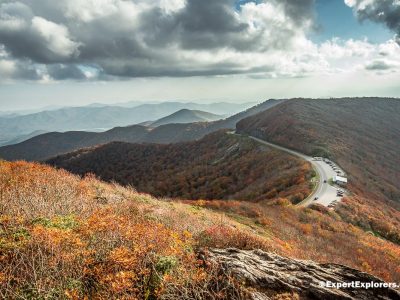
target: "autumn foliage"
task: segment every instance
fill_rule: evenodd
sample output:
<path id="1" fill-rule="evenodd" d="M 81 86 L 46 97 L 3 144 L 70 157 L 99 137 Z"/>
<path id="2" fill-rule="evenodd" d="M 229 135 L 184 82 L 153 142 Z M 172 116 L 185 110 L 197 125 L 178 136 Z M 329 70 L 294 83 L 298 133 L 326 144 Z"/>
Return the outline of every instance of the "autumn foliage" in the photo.
<path id="1" fill-rule="evenodd" d="M 5 299 L 150 299 L 163 297 L 172 299 L 178 293 L 185 291 L 196 298 L 219 292 L 203 288 L 213 281 L 212 273 L 198 267 L 197 259 L 193 250 L 196 245 L 191 233 L 176 226 L 159 221 L 147 214 L 150 205 L 146 205 L 146 200 L 153 203 L 154 199 L 117 186 L 106 185 L 90 177 L 82 180 L 63 171 L 56 171 L 51 168 L 36 164 L 0 162 L 1 179 L 0 244 L 0 298 Z"/>
<path id="2" fill-rule="evenodd" d="M 244 232 L 235 237 L 236 232 L 232 233 L 230 228 L 210 228 L 207 232 L 212 232 L 213 240 L 212 247 L 224 247 L 234 240 L 240 248 L 260 248 L 267 251 L 274 251 L 282 255 L 322 262 L 332 262 L 347 265 L 370 273 L 389 281 L 400 281 L 400 246 L 375 236 L 371 232 L 367 233 L 355 226 L 349 224 L 333 211 L 319 205 L 314 205 L 306 209 L 293 206 L 287 199 L 280 199 L 272 203 L 251 203 L 239 201 L 184 201 L 184 203 L 204 208 L 208 208 L 222 212 L 225 220 L 232 218 L 253 229 L 257 236 L 243 238 Z"/>
<path id="3" fill-rule="evenodd" d="M 300 202 L 311 193 L 309 182 L 312 173 L 310 165 L 290 155 L 268 148 L 248 139 L 228 134 L 223 130 L 209 135 L 199 141 L 167 145 L 114 143 L 104 145 L 91 149 L 84 149 L 54 158 L 48 161 L 51 165 L 63 168 L 77 174 L 84 175 L 88 173 L 94 173 L 102 179 L 108 181 L 114 181 L 124 185 L 130 185 L 141 192 L 149 193 L 155 196 L 184 199 L 237 199 L 251 201 L 257 201 L 282 197 L 287 197 L 293 202 Z"/>
<path id="4" fill-rule="evenodd" d="M 204 266 L 197 256 L 198 250 L 210 247 L 235 247 L 243 249 L 260 249 L 298 258 L 341 263 L 370 272 L 389 281 L 399 281 L 400 250 L 398 246 L 377 238 L 341 221 L 337 214 L 321 209 L 299 209 L 292 206 L 289 200 L 282 198 L 273 202 L 257 203 L 224 200 L 220 201 L 189 201 L 185 203 L 162 201 L 115 184 L 106 184 L 90 176 L 83 178 L 47 166 L 22 162 L 0 162 L 0 298 L 5 299 L 234 299 L 245 298 L 246 290 L 242 285 L 209 266 Z"/>

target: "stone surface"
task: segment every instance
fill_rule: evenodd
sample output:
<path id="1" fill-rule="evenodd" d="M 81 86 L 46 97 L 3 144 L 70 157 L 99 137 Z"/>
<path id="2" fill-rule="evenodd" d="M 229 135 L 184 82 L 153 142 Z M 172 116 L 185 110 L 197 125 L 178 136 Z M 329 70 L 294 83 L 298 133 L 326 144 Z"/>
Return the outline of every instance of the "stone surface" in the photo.
<path id="1" fill-rule="evenodd" d="M 278 255 L 264 252 L 260 250 L 247 251 L 234 249 L 213 249 L 208 251 L 201 257 L 208 263 L 217 264 L 225 274 L 229 274 L 239 281 L 244 282 L 251 292 L 251 297 L 258 300 L 271 299 L 361 299 L 369 300 L 378 299 L 400 299 L 400 294 L 397 290 L 390 288 L 344 288 L 340 289 L 324 287 L 319 283 L 329 281 L 335 283 L 339 283 L 357 281 L 365 283 L 375 282 L 376 283 L 383 283 L 382 280 L 371 275 L 348 267 L 336 264 L 320 264 L 310 261 L 305 261 L 282 257 Z M 286 297 L 282 296 L 286 293 Z"/>

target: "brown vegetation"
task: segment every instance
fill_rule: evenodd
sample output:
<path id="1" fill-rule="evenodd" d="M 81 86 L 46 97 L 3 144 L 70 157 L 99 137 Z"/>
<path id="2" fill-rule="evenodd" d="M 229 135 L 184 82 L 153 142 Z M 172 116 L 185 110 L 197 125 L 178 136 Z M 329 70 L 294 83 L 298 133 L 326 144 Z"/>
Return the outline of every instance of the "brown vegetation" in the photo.
<path id="1" fill-rule="evenodd" d="M 196 256 L 196 249 L 211 247 L 235 247 L 243 249 L 262 249 L 293 257 L 341 263 L 370 272 L 388 281 L 399 281 L 400 252 L 398 246 L 377 238 L 341 221 L 339 216 L 323 209 L 299 209 L 292 207 L 287 199 L 279 199 L 273 204 L 230 201 L 194 201 L 186 204 L 160 201 L 130 189 L 101 182 L 92 177 L 81 179 L 64 171 L 37 164 L 0 162 L 0 297 L 6 299 L 58 298 L 65 299 L 175 299 L 179 298 L 204 299 L 236 299 L 247 292 L 239 283 L 227 277 L 218 277 L 215 272 L 200 265 Z M 221 212 L 210 211 L 208 207 Z"/>
<path id="2" fill-rule="evenodd" d="M 115 185 L 107 185 L 89 176 L 83 180 L 64 171 L 56 171 L 52 168 L 36 164 L 0 162 L 0 187 L 2 191 L 0 201 L 0 299 L 152 299 L 156 298 L 175 299 L 184 293 L 194 299 L 213 298 L 230 294 L 228 283 L 216 286 L 213 271 L 200 267 L 193 249 L 198 246 L 192 234 L 201 235 L 220 221 L 216 215 L 208 213 L 200 224 L 195 213 L 180 204 L 168 204 Z M 234 293 L 241 292 L 231 284 Z M 252 235 L 243 231 L 243 237 Z M 232 241 L 231 246 L 237 245 Z"/>
<path id="3" fill-rule="evenodd" d="M 300 202 L 309 195 L 311 191 L 309 181 L 312 175 L 311 168 L 309 164 L 289 155 L 260 145 L 256 142 L 220 131 L 209 135 L 199 141 L 166 145 L 113 143 L 91 149 L 85 149 L 51 159 L 48 163 L 81 175 L 92 173 L 107 181 L 115 181 L 124 185 L 130 185 L 139 191 L 149 193 L 158 197 L 167 197 L 185 199 L 236 199 L 254 201 L 287 197 L 294 203 Z"/>
<path id="4" fill-rule="evenodd" d="M 354 267 L 373 274 L 387 280 L 400 280 L 400 246 L 376 237 L 372 234 L 366 233 L 358 228 L 343 221 L 338 214 L 319 205 L 304 209 L 292 206 L 288 200 L 281 199 L 273 203 L 250 203 L 238 201 L 184 201 L 184 203 L 212 209 L 226 213 L 226 218 L 233 218 L 254 228 L 259 234 L 269 238 L 273 237 L 273 244 L 264 245 L 258 242 L 258 247 L 267 251 L 272 249 L 280 254 L 303 259 L 308 259 L 319 262 L 331 262 Z M 224 240 L 223 236 L 229 237 L 230 235 L 217 229 L 215 240 L 217 244 Z M 249 245 L 255 245 L 251 241 Z"/>

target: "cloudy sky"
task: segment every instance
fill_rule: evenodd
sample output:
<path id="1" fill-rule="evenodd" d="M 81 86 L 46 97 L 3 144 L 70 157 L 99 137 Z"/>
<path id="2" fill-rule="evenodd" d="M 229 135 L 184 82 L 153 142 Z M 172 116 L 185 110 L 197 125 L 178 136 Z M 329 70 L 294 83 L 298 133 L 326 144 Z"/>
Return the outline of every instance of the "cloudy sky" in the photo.
<path id="1" fill-rule="evenodd" d="M 260 101 L 266 98 L 360 96 L 400 96 L 400 0 L 162 0 L 0 0 L 0 110 L 22 109 L 52 105 L 80 105 L 96 102 L 153 101 L 157 100 L 214 101 L 225 100 L 236 101 Z"/>

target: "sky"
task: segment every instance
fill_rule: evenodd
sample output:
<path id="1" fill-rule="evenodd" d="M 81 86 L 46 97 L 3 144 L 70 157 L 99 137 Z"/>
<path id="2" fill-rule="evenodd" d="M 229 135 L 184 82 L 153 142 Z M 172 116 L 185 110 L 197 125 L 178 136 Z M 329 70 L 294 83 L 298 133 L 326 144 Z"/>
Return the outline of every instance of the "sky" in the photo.
<path id="1" fill-rule="evenodd" d="M 201 0 L 57 0 L 0 0 L 0 111 L 30 109 L 49 106 L 78 106 L 98 102 L 111 104 L 129 101 L 188 101 L 205 102 L 226 101 L 237 102 L 262 101 L 269 98 L 371 96 L 399 97 L 400 90 L 400 0 Z"/>

